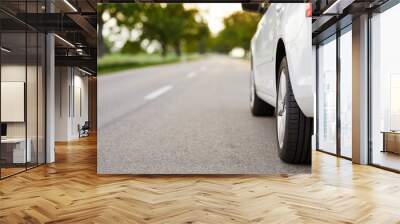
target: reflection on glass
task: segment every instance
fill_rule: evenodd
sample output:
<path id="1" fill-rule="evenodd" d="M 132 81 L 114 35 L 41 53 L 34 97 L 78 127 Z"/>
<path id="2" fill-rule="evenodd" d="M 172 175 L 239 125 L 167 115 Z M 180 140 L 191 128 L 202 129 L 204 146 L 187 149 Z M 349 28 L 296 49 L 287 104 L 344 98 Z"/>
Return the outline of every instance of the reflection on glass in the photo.
<path id="1" fill-rule="evenodd" d="M 391 119 L 390 125 L 390 129 L 393 130 L 400 130 L 400 98 L 399 100 L 400 92 L 400 73 L 398 74 L 391 74 L 390 87 L 390 99 L 390 121 Z"/>
<path id="2" fill-rule="evenodd" d="M 38 117 L 38 131 L 37 140 L 38 154 L 37 159 L 38 164 L 42 164 L 45 163 L 45 68 L 45 59 L 46 55 L 45 50 L 45 35 L 40 33 L 39 32 L 38 39 L 39 37 L 38 44 L 38 75 L 37 79 L 38 85 L 37 87 L 38 91 L 38 99 L 37 97 L 38 105 L 37 104 L 38 112 L 37 110 Z"/>
<path id="3" fill-rule="evenodd" d="M 1 120 L 2 128 L 1 145 L 2 177 L 8 176 L 22 171 L 26 169 L 26 162 L 29 162 L 31 158 L 31 153 L 29 145 L 26 140 L 25 98 L 26 80 L 26 35 L 23 33 L 1 33 L 1 46 L 9 50 L 7 51 L 2 50 L 1 65 Z"/>
<path id="4" fill-rule="evenodd" d="M 352 157 L 352 34 L 351 30 L 348 32 L 343 34 L 340 38 L 340 61 L 341 67 L 340 86 L 340 110 L 341 132 L 341 155 L 350 158 Z"/>
<path id="5" fill-rule="evenodd" d="M 372 50 L 375 54 L 372 54 L 372 78 L 371 82 L 372 94 L 371 98 L 372 142 L 372 163 L 393 169 L 400 170 L 400 102 L 399 98 L 400 94 L 400 64 L 398 60 L 398 54 L 400 51 L 400 33 L 392 27 L 397 27 L 397 24 L 400 19 L 400 5 L 397 5 L 392 8 L 380 14 L 376 14 L 372 19 Z"/>
<path id="6" fill-rule="evenodd" d="M 37 47 L 38 43 L 38 36 L 36 32 L 32 32 L 28 31 L 27 36 L 27 51 L 28 55 L 27 68 L 27 83 L 26 81 L 27 89 L 27 109 L 27 142 L 31 152 L 30 155 L 30 160 L 27 164 L 28 168 L 33 167 L 37 165 L 37 156 L 38 158 L 37 149 L 38 151 L 37 142 L 37 134 L 38 130 L 37 123 L 37 82 L 38 70 L 37 66 L 38 60 L 38 51 Z"/>
<path id="7" fill-rule="evenodd" d="M 336 41 L 335 39 L 323 45 L 318 48 L 319 68 L 318 74 L 319 76 L 319 95 L 318 100 L 319 118 L 318 131 L 319 129 L 318 137 L 319 149 L 325 151 L 332 153 L 336 153 Z"/>
<path id="8" fill-rule="evenodd" d="M 45 35 L 27 26 L 22 22 L 11 17 L 7 14 L 0 12 L 0 38 L 1 56 L 0 60 L 1 72 L 1 83 L 0 87 L 1 91 L 1 135 L 2 137 L 0 147 L 0 178 L 6 177 L 45 162 L 45 68 Z M 19 0 L 17 1 L 0 1 L 0 7 L 7 11 L 20 16 L 24 13 L 43 13 L 45 10 L 45 0 L 26 1 Z M 33 16 L 32 19 L 37 19 L 37 16 Z"/>

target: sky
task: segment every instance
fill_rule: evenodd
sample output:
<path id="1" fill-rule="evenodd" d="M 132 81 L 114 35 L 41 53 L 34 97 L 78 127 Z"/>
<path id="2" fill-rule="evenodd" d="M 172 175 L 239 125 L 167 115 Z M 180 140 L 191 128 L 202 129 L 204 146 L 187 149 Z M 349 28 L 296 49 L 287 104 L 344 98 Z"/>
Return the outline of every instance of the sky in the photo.
<path id="1" fill-rule="evenodd" d="M 216 34 L 224 28 L 223 21 L 224 18 L 228 16 L 237 11 L 241 11 L 242 10 L 241 5 L 240 3 L 184 3 L 184 7 L 187 8 L 194 8 L 198 9 L 200 14 L 208 23 L 210 30 L 212 34 Z"/>
<path id="2" fill-rule="evenodd" d="M 210 30 L 213 35 L 215 35 L 224 28 L 223 19 L 228 16 L 237 11 L 241 11 L 242 9 L 240 3 L 184 3 L 184 7 L 188 9 L 195 8 L 199 10 L 200 15 L 208 24 Z M 128 29 L 124 28 L 120 28 L 116 26 L 116 20 L 110 19 L 104 26 L 103 35 L 107 36 L 115 45 L 113 50 L 117 50 L 123 47 L 125 43 L 129 38 L 129 36 L 137 36 L 133 33 L 130 33 Z M 108 19 L 109 15 L 103 15 L 103 19 Z M 113 35 L 113 33 L 120 33 L 117 35 Z"/>

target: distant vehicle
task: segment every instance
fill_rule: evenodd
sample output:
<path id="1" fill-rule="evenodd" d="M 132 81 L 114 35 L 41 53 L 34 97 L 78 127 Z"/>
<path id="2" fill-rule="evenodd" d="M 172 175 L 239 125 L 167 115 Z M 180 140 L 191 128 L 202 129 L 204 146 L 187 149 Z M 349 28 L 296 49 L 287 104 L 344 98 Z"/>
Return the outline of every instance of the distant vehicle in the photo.
<path id="1" fill-rule="evenodd" d="M 266 115 L 270 116 L 277 115 L 277 138 L 279 155 L 282 160 L 289 163 L 311 163 L 311 142 L 313 127 L 314 77 L 312 71 L 312 7 L 311 3 L 243 3 L 243 10 L 263 13 L 256 32 L 251 42 L 251 64 L 250 87 L 250 106 L 252 114 L 256 116 Z"/>

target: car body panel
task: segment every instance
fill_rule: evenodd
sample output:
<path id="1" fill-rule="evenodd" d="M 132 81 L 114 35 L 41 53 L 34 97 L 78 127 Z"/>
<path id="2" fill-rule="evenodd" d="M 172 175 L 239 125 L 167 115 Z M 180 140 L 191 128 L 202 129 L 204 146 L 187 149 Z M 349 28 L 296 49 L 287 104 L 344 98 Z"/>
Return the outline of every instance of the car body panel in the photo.
<path id="1" fill-rule="evenodd" d="M 314 113 L 313 106 L 315 87 L 315 78 L 312 69 L 312 38 L 311 29 L 312 23 L 310 17 L 306 17 L 306 3 L 272 3 L 261 19 L 256 32 L 252 39 L 251 50 L 253 65 L 252 64 L 257 95 L 262 99 L 271 105 L 275 107 L 276 99 L 276 78 L 277 70 L 276 61 L 278 42 L 282 41 L 284 45 L 289 69 L 289 76 L 295 98 L 302 112 L 308 117 L 313 117 Z"/>

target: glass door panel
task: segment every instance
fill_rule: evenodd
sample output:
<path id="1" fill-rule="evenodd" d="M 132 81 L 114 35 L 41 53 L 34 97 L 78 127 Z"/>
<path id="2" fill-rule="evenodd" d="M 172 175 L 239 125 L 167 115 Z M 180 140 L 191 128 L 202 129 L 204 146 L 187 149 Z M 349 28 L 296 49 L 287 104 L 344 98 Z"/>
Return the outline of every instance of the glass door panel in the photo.
<path id="1" fill-rule="evenodd" d="M 400 105 L 399 101 L 400 91 L 400 66 L 398 54 L 400 51 L 400 34 L 397 29 L 392 28 L 397 27 L 400 20 L 400 4 L 399 4 L 379 14 L 375 14 L 371 19 L 372 47 L 372 53 L 371 96 L 371 109 L 370 113 L 371 127 L 372 153 L 371 158 L 373 164 L 396 170 L 400 170 Z"/>
<path id="2" fill-rule="evenodd" d="M 1 126 L 2 131 L 1 144 L 1 154 L 2 178 L 26 170 L 26 162 L 30 161 L 31 150 L 27 150 L 26 131 L 26 107 L 25 103 L 26 91 L 26 76 L 27 72 L 26 61 L 26 32 L 2 32 L 1 37 L 1 44 L 2 48 L 1 53 L 1 83 L 0 87 L 1 91 Z"/>
<path id="3" fill-rule="evenodd" d="M 333 40 L 319 46 L 318 51 L 318 89 L 319 93 L 318 100 L 319 121 L 318 128 L 318 145 L 320 150 L 332 153 L 336 153 L 336 41 L 334 37 Z"/>
<path id="4" fill-rule="evenodd" d="M 352 34 L 351 30 L 341 35 L 340 40 L 340 66 L 341 70 L 340 75 L 340 123 L 341 130 L 340 134 L 341 144 L 340 151 L 341 149 L 341 155 L 350 158 L 352 157 Z"/>
<path id="5" fill-rule="evenodd" d="M 32 32 L 28 31 L 27 36 L 27 50 L 28 55 L 27 68 L 27 97 L 26 101 L 27 105 L 27 149 L 31 152 L 29 161 L 28 159 L 27 167 L 29 168 L 37 166 L 38 161 L 38 143 L 37 139 L 38 125 L 38 110 L 37 106 L 38 104 L 37 100 L 38 96 L 38 90 L 37 86 L 38 82 L 38 65 L 37 67 L 38 59 L 38 47 L 37 49 L 38 41 L 38 36 L 36 32 Z"/>

